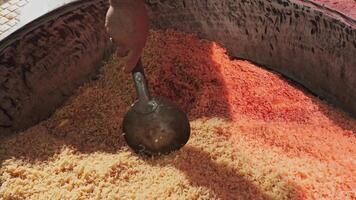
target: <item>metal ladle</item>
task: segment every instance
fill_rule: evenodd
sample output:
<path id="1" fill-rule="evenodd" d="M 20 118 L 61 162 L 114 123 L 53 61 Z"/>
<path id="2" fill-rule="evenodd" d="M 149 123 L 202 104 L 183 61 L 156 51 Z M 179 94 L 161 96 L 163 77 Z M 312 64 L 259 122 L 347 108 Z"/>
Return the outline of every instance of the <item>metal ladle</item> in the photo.
<path id="1" fill-rule="evenodd" d="M 131 107 L 123 119 L 123 127 L 124 137 L 127 143 L 135 152 L 153 156 L 163 154 L 168 154 L 181 148 L 188 142 L 190 135 L 190 126 L 188 118 L 184 112 L 179 107 L 169 100 L 162 97 L 155 97 L 151 98 L 141 61 L 138 63 L 132 72 L 133 79 L 135 84 L 138 99 Z"/>

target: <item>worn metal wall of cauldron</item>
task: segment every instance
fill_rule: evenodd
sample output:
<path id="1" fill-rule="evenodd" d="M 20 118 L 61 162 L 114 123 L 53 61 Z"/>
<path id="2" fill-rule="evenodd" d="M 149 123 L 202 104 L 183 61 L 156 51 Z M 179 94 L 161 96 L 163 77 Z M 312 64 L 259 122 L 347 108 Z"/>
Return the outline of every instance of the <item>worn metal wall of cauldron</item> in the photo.
<path id="1" fill-rule="evenodd" d="M 30 24 L 18 33 L 23 35 L 12 40 L 0 53 L 0 136 L 27 128 L 46 118 L 68 98 L 77 87 L 97 73 L 97 70 L 105 56 L 110 55 L 110 42 L 104 29 L 105 14 L 108 6 L 106 1 L 96 1 L 96 3 L 83 5 L 75 9 L 57 10 L 54 17 L 50 14 L 44 18 L 44 23 L 35 23 L 37 27 L 33 30 L 27 33 L 23 33 L 27 29 L 31 29 L 34 25 Z"/>
<path id="2" fill-rule="evenodd" d="M 284 74 L 307 88 L 317 95 L 326 99 L 356 116 L 356 24 L 355 20 L 336 11 L 320 6 L 312 1 L 288 0 L 208 0 L 145 0 L 150 8 L 150 14 L 153 21 L 153 27 L 163 29 L 172 28 L 187 32 L 196 32 L 202 37 L 218 41 L 228 49 L 231 56 L 248 59 Z"/>

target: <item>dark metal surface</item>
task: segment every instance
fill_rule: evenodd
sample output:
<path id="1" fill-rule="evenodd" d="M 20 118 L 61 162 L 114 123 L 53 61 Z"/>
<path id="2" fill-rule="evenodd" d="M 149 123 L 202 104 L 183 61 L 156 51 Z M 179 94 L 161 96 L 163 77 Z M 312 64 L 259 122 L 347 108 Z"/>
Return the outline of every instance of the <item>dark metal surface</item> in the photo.
<path id="1" fill-rule="evenodd" d="M 180 149 L 182 147 L 188 142 L 190 135 L 190 126 L 188 118 L 184 112 L 179 107 L 169 100 L 162 97 L 157 97 L 151 98 L 149 92 L 143 69 L 140 61 L 132 73 L 136 88 L 138 99 L 125 116 L 123 122 L 123 126 L 124 136 L 128 144 L 134 151 L 148 155 L 152 155 L 167 154 Z"/>
<path id="2" fill-rule="evenodd" d="M 86 82 L 95 77 L 103 63 L 111 54 L 113 50 L 108 36 L 105 30 L 105 15 L 108 7 L 107 0 L 97 0 L 93 1 L 81 1 L 62 7 L 57 10 L 30 23 L 20 29 L 0 43 L 0 135 L 9 135 L 26 129 L 34 125 L 47 118 L 73 94 L 74 90 Z"/>
<path id="3" fill-rule="evenodd" d="M 35 5 L 31 5 L 30 6 L 31 2 L 25 7 L 24 11 L 28 12 L 23 13 L 24 17 L 22 17 L 19 23 L 12 29 L 4 34 L 0 35 L 0 53 L 5 48 L 13 43 L 17 40 L 21 39 L 27 34 L 35 30 L 42 25 L 63 15 L 74 10 L 78 10 L 89 5 L 94 5 L 107 0 L 67 0 L 59 2 L 54 2 L 46 9 L 42 8 L 41 10 L 37 5 L 42 3 L 36 3 Z M 35 9 L 38 12 L 34 12 Z M 28 14 L 31 13 L 31 15 Z"/>

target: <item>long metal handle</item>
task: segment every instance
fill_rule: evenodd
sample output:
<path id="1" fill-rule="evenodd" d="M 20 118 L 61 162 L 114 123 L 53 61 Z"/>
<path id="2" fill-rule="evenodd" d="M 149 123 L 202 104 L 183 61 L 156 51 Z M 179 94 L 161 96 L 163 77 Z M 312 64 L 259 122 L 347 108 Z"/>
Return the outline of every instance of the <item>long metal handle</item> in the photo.
<path id="1" fill-rule="evenodd" d="M 135 67 L 132 72 L 133 79 L 135 84 L 136 91 L 138 96 L 138 100 L 142 103 L 146 103 L 150 101 L 151 99 L 151 97 L 148 88 L 148 84 L 145 75 L 141 60 L 139 60 L 139 61 Z"/>

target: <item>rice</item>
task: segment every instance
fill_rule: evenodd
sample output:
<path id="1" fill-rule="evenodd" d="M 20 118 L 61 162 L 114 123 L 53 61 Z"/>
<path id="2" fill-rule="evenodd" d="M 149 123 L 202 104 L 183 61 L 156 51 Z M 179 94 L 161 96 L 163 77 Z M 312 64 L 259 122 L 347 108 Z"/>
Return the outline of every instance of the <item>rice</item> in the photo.
<path id="1" fill-rule="evenodd" d="M 132 152 L 126 145 L 122 136 L 121 126 L 122 118 L 135 98 L 135 92 L 130 75 L 121 70 L 119 60 L 114 57 L 103 68 L 99 79 L 91 82 L 80 88 L 66 104 L 47 120 L 23 132 L 0 141 L 0 199 L 227 199 L 355 199 L 356 178 L 355 165 L 356 151 L 355 144 L 356 120 L 316 98 L 277 74 L 264 69 L 244 60 L 231 60 L 227 55 L 225 49 L 215 42 L 202 40 L 193 35 L 169 30 L 151 32 L 143 57 L 144 64 L 152 93 L 172 99 L 187 112 L 191 121 L 192 131 L 191 139 L 183 149 L 170 155 L 154 159 L 142 157 Z"/>

